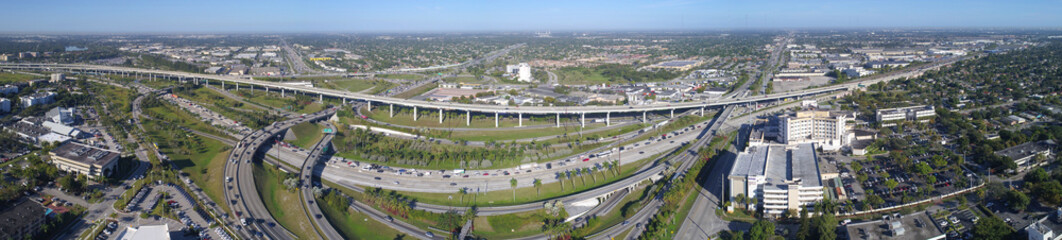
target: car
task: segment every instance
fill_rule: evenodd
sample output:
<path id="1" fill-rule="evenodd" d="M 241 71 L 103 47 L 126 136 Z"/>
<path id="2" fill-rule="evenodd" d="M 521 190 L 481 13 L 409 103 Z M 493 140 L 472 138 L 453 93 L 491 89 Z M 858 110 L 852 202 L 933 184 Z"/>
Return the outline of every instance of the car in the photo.
<path id="1" fill-rule="evenodd" d="M 450 185 L 451 186 L 456 186 L 457 184 L 455 182 L 451 182 Z"/>
<path id="2" fill-rule="evenodd" d="M 430 238 L 434 238 L 435 235 L 432 232 L 428 231 L 425 234 L 426 236 Z"/>
<path id="3" fill-rule="evenodd" d="M 469 178 L 469 175 L 463 175 L 463 178 Z"/>
<path id="4" fill-rule="evenodd" d="M 939 223 L 941 227 L 946 227 L 948 224 L 948 222 L 944 220 L 941 220 Z"/>
<path id="5" fill-rule="evenodd" d="M 388 222 L 393 222 L 394 219 L 392 218 L 394 217 L 388 216 L 386 218 Z"/>
<path id="6" fill-rule="evenodd" d="M 398 185 L 401 183 L 398 181 L 394 181 L 394 184 Z"/>
<path id="7" fill-rule="evenodd" d="M 489 176 L 489 173 L 483 173 L 483 176 Z"/>
<path id="8" fill-rule="evenodd" d="M 316 214 L 316 216 L 315 214 L 316 218 L 320 219 L 321 217 L 322 219 L 322 215 L 320 214 Z"/>
<path id="9" fill-rule="evenodd" d="M 445 178 L 449 178 L 452 176 L 450 175 L 444 175 L 441 177 Z"/>
<path id="10" fill-rule="evenodd" d="M 644 154 L 644 151 L 639 151 L 639 154 Z"/>

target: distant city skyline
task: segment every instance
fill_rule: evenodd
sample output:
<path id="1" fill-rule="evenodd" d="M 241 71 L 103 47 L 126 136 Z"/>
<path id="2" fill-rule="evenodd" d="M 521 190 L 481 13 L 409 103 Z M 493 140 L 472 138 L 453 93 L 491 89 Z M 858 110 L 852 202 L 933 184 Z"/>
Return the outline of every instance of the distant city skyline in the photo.
<path id="1" fill-rule="evenodd" d="M 953 0 L 925 2 L 909 0 L 863 3 L 833 0 L 812 2 L 767 0 L 759 1 L 706 1 L 684 0 L 646 1 L 619 0 L 615 1 L 405 1 L 340 1 L 332 0 L 310 1 L 135 1 L 113 0 L 86 1 L 58 0 L 54 1 L 15 1 L 4 3 L 6 11 L 0 18 L 0 33 L 190 33 L 253 32 L 274 33 L 297 32 L 454 32 L 499 31 L 572 31 L 755 29 L 842 28 L 1062 28 L 1062 1 L 961 1 Z"/>

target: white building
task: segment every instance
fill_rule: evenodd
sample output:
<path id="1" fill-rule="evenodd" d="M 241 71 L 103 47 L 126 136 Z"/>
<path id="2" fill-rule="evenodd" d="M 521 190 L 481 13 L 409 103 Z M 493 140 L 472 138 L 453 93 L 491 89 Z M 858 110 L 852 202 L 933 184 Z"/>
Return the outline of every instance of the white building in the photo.
<path id="1" fill-rule="evenodd" d="M 1056 211 L 1039 220 L 1034 222 L 1025 228 L 1029 240 L 1062 240 L 1062 208 L 1054 210 Z"/>
<path id="2" fill-rule="evenodd" d="M 908 121 L 928 122 L 931 118 L 935 116 L 935 107 L 930 105 L 921 105 L 919 106 L 915 106 L 899 108 L 879 109 L 876 113 L 877 121 L 884 127 L 895 126 L 897 122 Z"/>
<path id="3" fill-rule="evenodd" d="M 65 80 L 65 75 L 61 73 L 54 73 L 50 75 L 50 82 L 56 83 L 61 82 Z"/>
<path id="4" fill-rule="evenodd" d="M 12 85 L 5 85 L 1 87 L 0 88 L 0 95 L 17 94 L 19 90 L 20 89 L 16 86 Z"/>
<path id="5" fill-rule="evenodd" d="M 781 215 L 787 210 L 799 210 L 802 206 L 814 203 L 823 199 L 824 189 L 821 181 L 821 177 L 814 145 L 810 143 L 795 145 L 766 145 L 750 146 L 739 154 L 729 174 L 729 193 L 730 201 L 734 202 L 738 194 L 750 199 L 757 199 L 758 206 L 749 206 L 749 209 L 756 209 L 762 206 L 765 213 L 772 215 Z"/>
<path id="6" fill-rule="evenodd" d="M 128 227 L 117 239 L 124 240 L 167 240 L 171 239 L 168 227 L 165 223 L 160 225 L 145 225 L 134 228 L 135 227 Z"/>
<path id="7" fill-rule="evenodd" d="M 533 81 L 531 73 L 531 69 L 528 63 L 522 63 L 515 65 L 506 65 L 506 72 L 512 76 L 516 76 L 519 81 L 525 82 L 529 82 Z"/>
<path id="8" fill-rule="evenodd" d="M 10 100 L 6 98 L 0 98 L 0 113 L 6 113 L 11 111 L 11 106 L 12 104 L 11 100 Z"/>
<path id="9" fill-rule="evenodd" d="M 845 123 L 848 119 L 845 115 L 824 111 L 812 110 L 814 111 L 800 111 L 793 113 L 783 115 L 779 117 L 779 132 L 780 136 L 779 141 L 786 144 L 816 143 L 825 150 L 838 150 L 847 144 Z"/>
<path id="10" fill-rule="evenodd" d="M 47 112 L 45 115 L 46 119 L 52 122 L 59 123 L 66 125 L 70 125 L 75 123 L 77 119 L 76 114 L 76 109 L 74 108 L 55 107 Z"/>
<path id="11" fill-rule="evenodd" d="M 57 94 L 53 92 L 47 91 L 49 92 L 39 92 L 26 96 L 20 97 L 20 102 L 23 108 L 28 108 L 35 105 L 45 104 L 49 104 L 53 102 L 55 97 Z"/>

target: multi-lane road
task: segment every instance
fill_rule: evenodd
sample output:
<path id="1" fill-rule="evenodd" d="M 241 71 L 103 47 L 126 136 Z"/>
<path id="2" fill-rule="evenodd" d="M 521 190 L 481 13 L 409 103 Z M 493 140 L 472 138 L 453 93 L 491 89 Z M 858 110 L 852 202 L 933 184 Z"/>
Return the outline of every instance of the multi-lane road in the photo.
<path id="1" fill-rule="evenodd" d="M 307 216 L 320 231 L 318 237 L 326 239 L 343 239 L 342 235 L 327 221 L 318 205 L 313 194 L 313 186 L 312 179 L 319 162 L 326 154 L 334 136 L 332 133 L 328 133 L 316 144 L 304 162 L 300 169 L 299 187 L 302 199 Z M 334 126 L 326 121 L 321 121 L 327 128 L 334 129 Z"/>
<path id="2" fill-rule="evenodd" d="M 0 68 L 11 69 L 32 69 L 111 72 L 116 73 L 128 73 L 151 74 L 174 78 L 203 79 L 228 82 L 230 84 L 252 85 L 272 89 L 284 89 L 288 91 L 295 91 L 349 100 L 368 101 L 378 104 L 393 104 L 402 106 L 455 111 L 464 111 L 490 113 L 529 114 L 551 115 L 556 114 L 591 114 L 630 113 L 690 109 L 698 109 L 708 107 L 776 100 L 836 91 L 842 91 L 857 88 L 859 84 L 870 83 L 904 77 L 915 76 L 928 69 L 937 67 L 954 61 L 954 59 L 940 62 L 908 72 L 901 72 L 883 75 L 872 79 L 784 93 L 741 97 L 714 101 L 687 102 L 660 104 L 627 106 L 571 106 L 567 107 L 553 106 L 526 106 L 522 107 L 508 106 L 433 102 L 403 99 L 350 92 L 340 90 L 316 88 L 227 76 L 157 70 L 110 66 L 71 64 L 0 64 Z"/>
<path id="3" fill-rule="evenodd" d="M 274 141 L 274 137 L 282 131 L 302 122 L 313 121 L 330 116 L 336 112 L 335 107 L 315 113 L 301 116 L 297 118 L 278 122 L 272 125 L 248 135 L 241 140 L 233 150 L 226 165 L 225 173 L 226 179 L 226 200 L 242 225 L 247 226 L 241 233 L 246 234 L 244 238 L 259 238 L 288 239 L 294 238 L 291 233 L 278 224 L 265 207 L 256 188 L 252 167 L 262 145 Z"/>

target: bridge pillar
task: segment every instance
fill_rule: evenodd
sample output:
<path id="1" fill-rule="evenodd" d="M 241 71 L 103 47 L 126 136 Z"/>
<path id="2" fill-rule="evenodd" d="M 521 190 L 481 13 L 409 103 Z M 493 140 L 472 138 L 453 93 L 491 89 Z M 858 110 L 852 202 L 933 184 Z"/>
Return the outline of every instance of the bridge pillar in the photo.
<path id="1" fill-rule="evenodd" d="M 645 111 L 643 111 L 643 123 L 649 122 L 647 120 L 647 112 Z"/>
<path id="2" fill-rule="evenodd" d="M 518 126 L 521 127 L 522 127 L 522 113 L 518 113 Z"/>
<path id="3" fill-rule="evenodd" d="M 443 109 L 440 108 L 439 111 L 439 122 L 440 124 L 443 123 Z"/>
<path id="4" fill-rule="evenodd" d="M 585 112 L 584 112 L 580 114 L 580 116 L 581 128 L 585 128 Z"/>
<path id="5" fill-rule="evenodd" d="M 610 112 L 606 112 L 606 126 L 610 126 Z"/>
<path id="6" fill-rule="evenodd" d="M 703 107 L 701 107 L 700 112 L 700 116 L 703 117 L 704 117 L 705 112 L 705 108 Z"/>
<path id="7" fill-rule="evenodd" d="M 413 106 L 413 121 L 417 121 L 417 106 Z"/>
<path id="8" fill-rule="evenodd" d="M 323 94 L 319 94 L 319 102 L 322 103 L 323 103 Z"/>
<path id="9" fill-rule="evenodd" d="M 372 106 L 371 101 L 367 101 L 367 110 L 371 112 L 372 108 Z M 345 104 L 345 101 L 344 102 Z"/>
<path id="10" fill-rule="evenodd" d="M 497 112 L 495 112 L 495 123 L 497 129 L 499 126 L 499 113 Z"/>
<path id="11" fill-rule="evenodd" d="M 239 84 L 236 82 L 234 82 L 236 92 L 237 91 L 239 91 Z"/>
<path id="12" fill-rule="evenodd" d="M 394 112 L 393 108 L 393 104 L 390 104 L 390 115 L 389 117 L 393 118 Z"/>
<path id="13" fill-rule="evenodd" d="M 223 81 L 221 81 L 221 84 L 222 88 L 220 89 L 225 90 L 225 82 Z"/>
<path id="14" fill-rule="evenodd" d="M 670 112 L 670 118 L 674 118 L 674 109 L 671 109 Z"/>
<path id="15" fill-rule="evenodd" d="M 281 88 L 282 98 L 285 97 L 286 97 L 286 93 L 285 89 Z"/>
<path id="16" fill-rule="evenodd" d="M 558 127 L 559 129 L 560 125 L 560 113 L 558 112 L 556 116 L 556 127 Z"/>
<path id="17" fill-rule="evenodd" d="M 466 110 L 466 126 L 470 126 L 470 122 L 471 116 L 470 111 Z"/>

